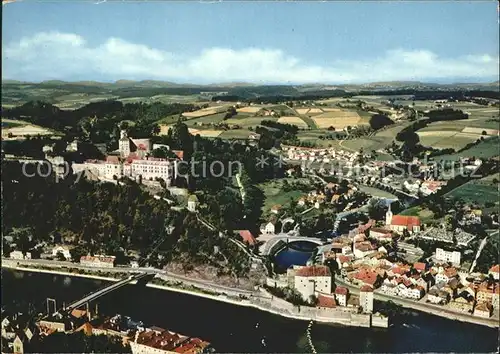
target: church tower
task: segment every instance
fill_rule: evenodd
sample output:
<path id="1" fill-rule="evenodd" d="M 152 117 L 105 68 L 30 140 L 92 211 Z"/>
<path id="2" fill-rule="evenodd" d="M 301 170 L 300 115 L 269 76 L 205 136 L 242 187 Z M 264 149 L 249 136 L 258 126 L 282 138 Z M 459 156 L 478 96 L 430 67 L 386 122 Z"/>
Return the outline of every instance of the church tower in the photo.
<path id="1" fill-rule="evenodd" d="M 391 210 L 391 204 L 393 203 L 389 203 L 387 212 L 386 213 L 386 225 L 391 225 L 393 214 Z"/>
<path id="2" fill-rule="evenodd" d="M 130 153 L 130 141 L 125 130 L 121 130 L 120 132 L 119 149 L 120 155 L 123 159 L 124 158 L 128 157 Z"/>

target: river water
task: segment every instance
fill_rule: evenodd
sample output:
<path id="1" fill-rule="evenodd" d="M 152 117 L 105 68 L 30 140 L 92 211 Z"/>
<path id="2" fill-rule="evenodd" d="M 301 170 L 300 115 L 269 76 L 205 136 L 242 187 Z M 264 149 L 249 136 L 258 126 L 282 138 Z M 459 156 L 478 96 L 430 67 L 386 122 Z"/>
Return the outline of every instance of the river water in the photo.
<path id="1" fill-rule="evenodd" d="M 306 337 L 307 322 L 288 319 L 250 308 L 246 308 L 189 295 L 149 288 L 138 285 L 129 285 L 99 299 L 99 312 L 108 315 L 119 313 L 142 321 L 147 325 L 155 325 L 177 332 L 210 341 L 219 352 L 248 352 L 261 353 L 265 352 L 296 353 L 311 352 Z M 495 329 L 462 323 L 424 314 L 411 313 L 400 318 L 394 326 L 388 329 L 371 329 L 314 324 L 311 331 L 312 341 L 318 352 L 490 352 L 497 352 L 498 333 Z M 65 301 L 75 300 L 93 290 L 104 286 L 107 282 L 90 279 L 38 273 L 20 272 L 2 269 L 2 304 L 8 306 L 16 303 L 22 306 L 29 302 L 39 305 L 48 297 L 58 299 L 58 307 Z"/>

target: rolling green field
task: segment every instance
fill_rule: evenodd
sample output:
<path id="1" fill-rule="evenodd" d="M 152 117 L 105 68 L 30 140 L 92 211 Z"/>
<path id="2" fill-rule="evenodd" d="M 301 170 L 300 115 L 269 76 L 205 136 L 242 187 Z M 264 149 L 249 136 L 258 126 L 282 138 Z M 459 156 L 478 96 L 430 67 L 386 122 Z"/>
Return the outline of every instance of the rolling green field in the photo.
<path id="1" fill-rule="evenodd" d="M 243 128 L 253 127 L 254 128 L 260 125 L 260 123 L 264 120 L 268 120 L 277 122 L 279 118 L 271 117 L 255 117 L 248 114 L 240 113 L 239 113 L 235 116 L 225 121 L 227 122 L 225 123 L 232 124 L 236 124 L 242 127 Z"/>
<path id="2" fill-rule="evenodd" d="M 280 205 L 284 206 L 290 202 L 290 198 L 297 199 L 305 193 L 297 190 L 285 192 L 282 190 L 282 186 L 281 181 L 276 180 L 274 181 L 259 184 L 258 186 L 263 192 L 265 196 L 264 204 L 262 209 L 264 214 L 269 213 L 272 206 L 276 205 Z"/>
<path id="3" fill-rule="evenodd" d="M 435 157 L 434 160 L 443 160 L 456 161 L 463 157 L 491 158 L 500 155 L 500 137 L 492 137 L 486 139 L 478 144 L 470 148 L 465 150 L 458 153 L 438 156 Z"/>
<path id="4" fill-rule="evenodd" d="M 485 177 L 481 179 L 470 181 L 446 194 L 446 196 L 463 199 L 467 202 L 473 202 L 483 206 L 486 203 L 494 203 L 496 208 L 500 205 L 499 196 L 499 186 L 498 182 L 494 185 L 493 180 L 495 177 L 498 181 L 499 175 L 498 173 L 493 175 Z"/>
<path id="5" fill-rule="evenodd" d="M 226 113 L 219 113 L 211 115 L 195 118 L 188 119 L 184 122 L 190 127 L 194 126 L 198 127 L 200 123 L 206 124 L 211 123 L 217 123 L 222 122 L 224 118 Z"/>

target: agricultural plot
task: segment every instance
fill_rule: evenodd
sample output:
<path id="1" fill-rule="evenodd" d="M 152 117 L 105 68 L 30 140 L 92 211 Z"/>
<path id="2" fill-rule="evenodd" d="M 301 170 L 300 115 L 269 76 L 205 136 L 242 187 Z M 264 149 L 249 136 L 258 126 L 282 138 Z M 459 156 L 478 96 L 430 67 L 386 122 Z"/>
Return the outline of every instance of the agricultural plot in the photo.
<path id="1" fill-rule="evenodd" d="M 348 126 L 353 126 L 357 125 L 360 121 L 360 117 L 357 112 L 347 111 L 340 111 L 336 112 L 326 112 L 316 116 L 311 117 L 317 127 L 321 129 L 325 129 L 331 126 L 335 127 L 336 131 L 342 129 Z"/>
<path id="2" fill-rule="evenodd" d="M 245 129 L 230 129 L 232 130 L 227 130 L 222 132 L 218 137 L 222 139 L 248 139 L 250 135 L 250 134 L 254 134 L 254 133 Z"/>
<path id="3" fill-rule="evenodd" d="M 261 110 L 262 108 L 263 107 L 253 106 L 249 106 L 245 107 L 239 108 L 237 110 L 238 113 L 247 113 L 254 114 Z"/>
<path id="4" fill-rule="evenodd" d="M 23 139 L 27 136 L 46 135 L 56 135 L 56 133 L 46 128 L 30 124 L 23 125 L 18 123 L 6 122 L 2 120 L 2 139 Z M 4 124 L 10 124 L 10 127 L 5 127 Z"/>
<path id="5" fill-rule="evenodd" d="M 294 125 L 300 128 L 307 128 L 308 126 L 308 124 L 302 119 L 298 117 L 292 116 L 283 116 L 278 119 L 278 123 L 289 124 Z"/>
<path id="6" fill-rule="evenodd" d="M 225 122 L 229 124 L 233 124 L 241 126 L 243 128 L 247 128 L 252 127 L 254 128 L 259 125 L 263 120 L 278 121 L 278 118 L 272 117 L 261 117 L 243 116 L 239 114 L 235 116 L 225 121 Z"/>
<path id="7" fill-rule="evenodd" d="M 211 123 L 217 123 L 222 122 L 224 118 L 226 113 L 217 113 L 219 114 L 214 114 L 201 117 L 197 118 L 190 119 L 185 121 L 186 125 L 191 126 L 209 125 Z"/>
<path id="8" fill-rule="evenodd" d="M 364 151 L 368 151 L 381 149 L 387 146 L 391 142 L 390 140 L 378 137 L 365 137 L 361 138 L 353 139 L 349 140 L 345 140 L 339 143 L 340 147 L 352 151 L 359 151 L 362 147 Z"/>
<path id="9" fill-rule="evenodd" d="M 183 116 L 187 118 L 195 118 L 213 115 L 217 113 L 217 110 L 213 109 L 203 109 L 199 110 L 191 112 L 186 112 L 182 113 Z"/>
<path id="10" fill-rule="evenodd" d="M 223 131 L 221 130 L 206 129 L 202 129 L 188 128 L 189 133 L 192 135 L 199 135 L 203 137 L 208 137 L 212 138 L 217 137 L 223 133 Z M 161 125 L 160 126 L 160 131 L 159 135 L 167 135 L 171 125 L 167 125 L 163 124 Z"/>

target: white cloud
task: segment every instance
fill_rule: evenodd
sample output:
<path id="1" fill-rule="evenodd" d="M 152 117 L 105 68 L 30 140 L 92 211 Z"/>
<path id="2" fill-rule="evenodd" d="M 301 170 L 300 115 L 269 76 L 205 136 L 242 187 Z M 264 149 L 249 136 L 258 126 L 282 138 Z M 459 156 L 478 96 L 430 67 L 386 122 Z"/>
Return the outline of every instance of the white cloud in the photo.
<path id="1" fill-rule="evenodd" d="M 476 79 L 497 77 L 499 72 L 499 60 L 485 53 L 472 54 L 456 58 L 445 58 L 427 50 L 416 50 L 394 49 L 378 57 L 372 57 L 361 60 L 333 59 L 325 66 L 311 65 L 278 49 L 249 48 L 238 50 L 223 48 L 207 48 L 194 57 L 190 57 L 133 43 L 117 38 L 110 38 L 101 45 L 92 46 L 81 36 L 74 34 L 54 32 L 43 32 L 30 37 L 22 38 L 19 42 L 6 44 L 2 56 L 4 63 L 4 77 L 30 80 L 53 79 L 70 79 L 76 77 L 92 79 L 148 79 L 169 80 L 181 82 L 221 82 L 236 81 L 286 83 L 311 83 L 315 82 L 334 83 L 437 79 L 472 78 Z"/>

